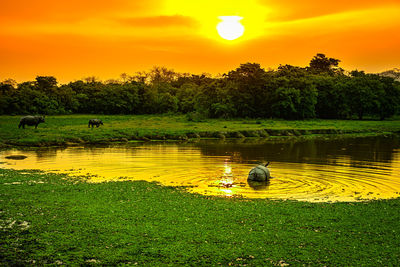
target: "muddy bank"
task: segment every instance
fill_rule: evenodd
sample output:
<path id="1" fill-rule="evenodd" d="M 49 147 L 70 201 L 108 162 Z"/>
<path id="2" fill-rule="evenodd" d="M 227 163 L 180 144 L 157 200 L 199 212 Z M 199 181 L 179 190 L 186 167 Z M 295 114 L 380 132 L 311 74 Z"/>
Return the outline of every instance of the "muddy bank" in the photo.
<path id="1" fill-rule="evenodd" d="M 163 133 L 140 135 L 132 134 L 122 138 L 120 137 L 116 138 L 112 137 L 108 138 L 89 139 L 83 138 L 77 138 L 73 137 L 60 140 L 43 140 L 39 141 L 11 140 L 0 143 L 0 149 L 15 147 L 36 147 L 59 146 L 73 146 L 85 144 L 97 144 L 120 143 L 133 142 L 162 141 L 188 141 L 202 139 L 235 139 L 256 138 L 269 139 L 282 137 L 283 138 L 291 137 L 294 138 L 311 138 L 324 137 L 328 138 L 337 136 L 344 137 L 349 136 L 353 137 L 355 136 L 391 134 L 399 134 L 399 132 L 383 132 L 363 130 L 351 130 L 329 129 L 262 129 L 260 130 L 221 131 L 209 131 L 189 132 L 181 134 L 161 134 Z"/>

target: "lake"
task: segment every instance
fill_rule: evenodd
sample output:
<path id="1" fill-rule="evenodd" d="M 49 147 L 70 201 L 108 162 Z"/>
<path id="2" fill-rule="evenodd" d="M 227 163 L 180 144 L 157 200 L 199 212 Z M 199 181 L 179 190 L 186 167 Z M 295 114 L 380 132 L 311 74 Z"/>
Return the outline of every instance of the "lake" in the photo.
<path id="1" fill-rule="evenodd" d="M 230 197 L 241 196 L 250 198 L 291 199 L 317 202 L 322 201 L 353 201 L 395 198 L 400 196 L 400 143 L 398 137 L 370 137 L 363 138 L 316 140 L 257 140 L 251 139 L 222 141 L 216 140 L 203 140 L 191 143 L 151 142 L 117 145 L 35 149 L 31 150 L 12 150 L 0 151 L 0 167 L 18 169 L 38 169 L 49 172 L 64 173 L 73 176 L 84 176 L 90 182 L 137 180 L 154 181 L 166 186 L 185 186 L 189 192 Z M 252 167 L 264 162 L 270 162 L 269 168 L 272 177 L 269 183 L 248 183 L 247 176 Z M 23 155 L 27 157 L 21 160 L 9 159 L 10 155 Z"/>

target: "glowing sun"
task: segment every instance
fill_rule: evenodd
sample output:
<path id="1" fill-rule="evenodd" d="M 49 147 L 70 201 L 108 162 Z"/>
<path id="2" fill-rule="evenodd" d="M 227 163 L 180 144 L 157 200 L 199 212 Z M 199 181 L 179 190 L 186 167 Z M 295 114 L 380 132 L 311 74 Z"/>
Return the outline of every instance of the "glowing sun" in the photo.
<path id="1" fill-rule="evenodd" d="M 238 38 L 242 36 L 244 32 L 244 27 L 240 22 L 241 18 L 243 17 L 235 16 L 221 16 L 218 18 L 222 20 L 216 27 L 219 35 L 223 38 L 227 40 L 233 40 Z"/>

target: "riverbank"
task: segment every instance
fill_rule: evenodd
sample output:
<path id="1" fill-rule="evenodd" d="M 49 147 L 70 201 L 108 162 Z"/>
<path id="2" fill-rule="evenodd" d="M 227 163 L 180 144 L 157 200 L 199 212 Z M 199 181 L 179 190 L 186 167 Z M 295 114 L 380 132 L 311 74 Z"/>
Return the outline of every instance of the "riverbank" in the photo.
<path id="1" fill-rule="evenodd" d="M 254 200 L 235 198 L 221 198 L 190 194 L 179 188 L 165 187 L 146 182 L 114 182 L 94 184 L 73 180 L 65 176 L 31 171 L 19 171 L 0 169 L 0 211 L 0 243 L 1 265 L 90 265 L 95 264 L 108 265 L 223 265 L 275 266 L 300 265 L 323 266 L 397 266 L 400 262 L 399 236 L 400 222 L 400 199 L 347 203 L 315 203 L 288 201 Z"/>
<path id="2" fill-rule="evenodd" d="M 265 138 L 288 137 L 299 137 L 312 138 L 316 136 L 327 136 L 342 135 L 357 136 L 387 134 L 400 133 L 400 120 L 372 121 L 332 120 L 311 120 L 297 121 L 254 119 L 233 119 L 229 120 L 217 119 L 208 119 L 197 121 L 193 121 L 185 115 L 64 115 L 62 116 L 46 116 L 46 122 L 39 125 L 37 130 L 30 126 L 26 126 L 26 129 L 18 129 L 20 116 L 0 116 L 0 147 L 15 146 L 57 146 L 83 144 L 94 144 L 118 142 L 161 140 L 186 140 L 202 138 Z M 103 120 L 104 124 L 98 128 L 88 128 L 88 121 L 92 118 L 98 118 Z"/>

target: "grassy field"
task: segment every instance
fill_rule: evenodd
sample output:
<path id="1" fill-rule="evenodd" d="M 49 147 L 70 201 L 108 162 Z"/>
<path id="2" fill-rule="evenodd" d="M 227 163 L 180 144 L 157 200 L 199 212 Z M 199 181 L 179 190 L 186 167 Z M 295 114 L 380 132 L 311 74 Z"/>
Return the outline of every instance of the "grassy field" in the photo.
<path id="1" fill-rule="evenodd" d="M 123 142 L 137 140 L 163 140 L 167 139 L 184 140 L 191 138 L 230 138 L 253 137 L 286 136 L 307 136 L 325 134 L 377 134 L 385 132 L 400 132 L 400 120 L 376 121 L 326 120 L 306 120 L 302 121 L 235 119 L 230 120 L 214 119 L 209 119 L 197 122 L 189 121 L 185 115 L 81 115 L 46 116 L 46 123 L 40 124 L 37 129 L 29 126 L 25 129 L 18 129 L 20 116 L 0 116 L 0 145 L 26 145 L 36 146 L 63 145 L 71 143 L 96 143 L 122 141 Z M 88 129 L 88 120 L 96 117 L 103 120 L 104 126 L 92 129 Z"/>
<path id="2" fill-rule="evenodd" d="M 0 169 L 0 265 L 8 266 L 23 265 L 137 265 L 157 266 L 162 265 L 188 265 L 213 266 L 217 265 L 256 266 L 309 266 L 398 266 L 400 262 L 400 199 L 352 203 L 313 203 L 289 201 L 252 200 L 233 198 L 220 198 L 189 194 L 180 188 L 162 187 L 154 183 L 140 182 L 116 182 L 93 184 L 66 179 L 63 175 L 46 174 L 29 171 L 22 172 Z"/>

